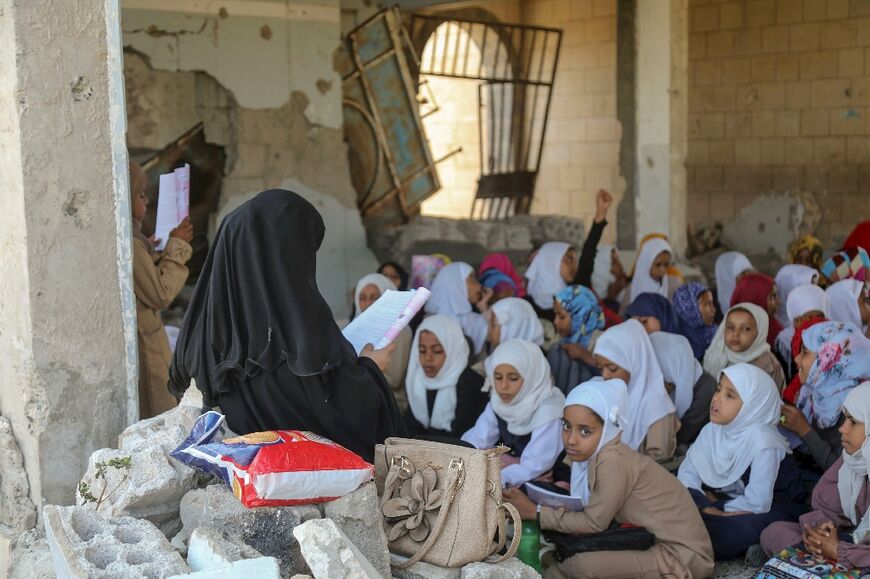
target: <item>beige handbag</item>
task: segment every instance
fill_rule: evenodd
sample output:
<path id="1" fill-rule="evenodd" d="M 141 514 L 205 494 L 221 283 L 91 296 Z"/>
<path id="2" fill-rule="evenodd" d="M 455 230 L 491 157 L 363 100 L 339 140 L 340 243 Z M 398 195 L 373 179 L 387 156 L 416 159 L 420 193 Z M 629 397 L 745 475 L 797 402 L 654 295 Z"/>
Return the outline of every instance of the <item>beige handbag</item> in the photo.
<path id="1" fill-rule="evenodd" d="M 375 453 L 376 482 L 391 552 L 411 557 L 406 561 L 392 563 L 397 568 L 407 568 L 421 560 L 443 567 L 458 567 L 475 562 L 499 563 L 515 555 L 521 536 L 521 520 L 514 506 L 501 501 L 500 456 L 507 448 L 488 449 L 484 451 L 455 445 L 400 438 L 388 438 L 383 445 L 377 445 Z M 510 513 L 514 529 L 512 541 L 504 555 L 497 555 L 506 543 L 506 511 Z"/>

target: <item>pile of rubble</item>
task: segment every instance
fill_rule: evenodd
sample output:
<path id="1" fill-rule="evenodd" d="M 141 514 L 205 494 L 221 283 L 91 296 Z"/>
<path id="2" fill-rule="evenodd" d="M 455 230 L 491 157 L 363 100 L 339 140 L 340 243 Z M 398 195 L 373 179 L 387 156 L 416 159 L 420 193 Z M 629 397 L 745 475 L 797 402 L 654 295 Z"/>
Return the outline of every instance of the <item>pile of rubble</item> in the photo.
<path id="1" fill-rule="evenodd" d="M 292 507 L 245 508 L 221 481 L 202 475 L 168 455 L 185 439 L 201 411 L 202 399 L 193 387 L 178 407 L 157 417 L 136 423 L 119 435 L 119 449 L 103 449 L 94 453 L 75 498 L 78 506 L 46 506 L 42 513 L 43 530 L 33 529 L 17 538 L 8 569 L 9 578 L 56 577 L 64 578 L 191 577 L 247 578 L 336 577 L 367 579 L 398 577 L 405 579 L 431 578 L 470 579 L 540 577 L 535 571 L 515 558 L 500 565 L 477 563 L 453 570 L 420 563 L 407 570 L 392 569 L 375 483 L 370 482 L 344 497 L 323 504 Z M 102 499 L 97 504 L 87 497 Z"/>

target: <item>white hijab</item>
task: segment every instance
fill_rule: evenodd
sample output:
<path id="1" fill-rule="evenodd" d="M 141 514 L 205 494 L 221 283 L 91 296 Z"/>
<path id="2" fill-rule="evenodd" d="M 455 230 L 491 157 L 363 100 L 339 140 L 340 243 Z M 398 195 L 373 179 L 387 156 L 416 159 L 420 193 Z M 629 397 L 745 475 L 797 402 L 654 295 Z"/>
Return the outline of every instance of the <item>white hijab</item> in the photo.
<path id="1" fill-rule="evenodd" d="M 554 385 L 549 365 L 540 347 L 524 340 L 512 339 L 500 344 L 493 353 L 485 360 L 486 374 L 486 382 L 484 388 L 490 390 L 490 402 L 496 415 L 507 422 L 507 428 L 510 433 L 521 436 L 529 434 L 539 427 L 557 419 L 561 418 L 565 397 Z M 509 403 L 504 402 L 492 386 L 494 369 L 503 364 L 508 364 L 514 367 L 523 378 L 524 382 L 519 392 Z"/>
<path id="2" fill-rule="evenodd" d="M 703 370 L 699 362 L 694 356 L 690 343 L 685 337 L 680 335 L 660 331 L 654 333 L 649 336 L 665 381 L 676 385 L 672 397 L 675 405 L 678 418 L 682 418 L 691 405 L 694 397 L 694 387 L 703 374 Z"/>
<path id="3" fill-rule="evenodd" d="M 781 414 L 781 402 L 777 388 L 773 380 L 766 372 L 750 364 L 742 363 L 727 367 L 722 372 L 734 385 L 743 403 L 738 415 L 728 425 L 707 424 L 701 431 L 696 441 L 689 449 L 686 457 L 693 465 L 704 483 L 713 488 L 722 488 L 735 482 L 741 478 L 759 452 L 769 448 L 780 449 L 790 453 L 788 442 L 777 430 Z"/>
<path id="4" fill-rule="evenodd" d="M 565 401 L 565 406 L 580 405 L 590 409 L 603 420 L 603 431 L 598 445 L 594 453 L 585 461 L 571 463 L 571 495 L 582 499 L 584 504 L 588 504 L 590 492 L 588 480 L 588 464 L 606 444 L 613 440 L 622 432 L 625 421 L 623 413 L 627 400 L 627 391 L 625 383 L 621 380 L 616 379 L 608 380 L 595 379 L 579 385 L 572 389 Z"/>
<path id="5" fill-rule="evenodd" d="M 780 269 L 776 275 L 775 282 L 779 295 L 781 303 L 775 315 L 776 318 L 785 329 L 792 325 L 792 321 L 788 318 L 786 306 L 789 297 L 792 291 L 798 287 L 809 285 L 814 285 L 818 278 L 819 272 L 815 269 L 808 266 L 796 264 L 787 264 Z"/>
<path id="6" fill-rule="evenodd" d="M 454 262 L 442 268 L 437 274 L 431 286 L 431 295 L 425 306 L 425 313 L 430 314 L 437 314 L 449 316 L 459 322 L 463 331 L 473 342 L 476 354 L 482 351 L 485 342 L 488 329 L 488 325 L 483 316 L 472 311 L 472 307 L 468 295 L 467 278 L 475 272 L 471 266 L 463 262 Z"/>
<path id="7" fill-rule="evenodd" d="M 555 294 L 568 286 L 561 275 L 561 261 L 567 251 L 571 248 L 570 244 L 562 242 L 547 242 L 542 245 L 535 256 L 525 274 L 528 280 L 527 291 L 539 308 L 546 310 L 553 310 L 553 301 Z"/>
<path id="8" fill-rule="evenodd" d="M 379 289 L 381 296 L 387 290 L 397 290 L 395 284 L 387 277 L 379 273 L 371 273 L 361 278 L 358 282 L 355 288 L 354 297 L 355 312 L 358 316 L 362 311 L 359 300 L 361 293 L 366 286 L 373 285 Z"/>
<path id="9" fill-rule="evenodd" d="M 650 270 L 656 258 L 663 252 L 669 252 L 673 257 L 673 249 L 666 240 L 655 237 L 644 243 L 636 260 L 631 286 L 630 303 L 634 301 L 641 293 L 652 293 L 659 294 L 667 298 L 669 294 L 669 284 L 667 273 L 660 282 L 656 281 L 650 276 Z"/>
<path id="10" fill-rule="evenodd" d="M 412 344 L 405 383 L 410 408 L 413 415 L 424 427 L 450 431 L 455 414 L 457 401 L 457 384 L 469 361 L 469 347 L 459 324 L 452 318 L 442 315 L 434 315 L 424 319 L 418 328 Z M 446 357 L 444 364 L 436 376 L 432 378 L 426 376 L 420 364 L 419 347 L 420 334 L 424 331 L 429 331 L 435 335 L 445 351 Z M 431 415 L 429 415 L 427 391 L 438 390 Z"/>
<path id="11" fill-rule="evenodd" d="M 612 245 L 599 245 L 597 251 L 594 262 L 591 280 L 593 290 L 600 299 L 606 298 L 609 286 L 616 281 L 616 277 L 612 274 L 612 255 L 616 247 Z"/>
<path id="12" fill-rule="evenodd" d="M 741 303 L 729 308 L 705 354 L 703 361 L 703 369 L 712 376 L 718 376 L 721 371 L 728 366 L 739 363 L 750 363 L 771 349 L 767 340 L 769 320 L 767 313 L 757 305 L 749 303 Z M 754 319 L 758 332 L 756 339 L 745 352 L 735 352 L 728 347 L 725 341 L 725 329 L 727 322 L 728 314 L 737 309 L 748 311 Z"/>
<path id="13" fill-rule="evenodd" d="M 722 253 L 717 259 L 715 265 L 715 273 L 717 289 L 717 294 L 720 307 L 720 311 L 725 312 L 730 308 L 732 296 L 737 284 L 737 277 L 742 273 L 753 268 L 752 264 L 744 254 L 733 251 Z"/>
<path id="14" fill-rule="evenodd" d="M 862 527 L 866 527 L 868 516 L 865 512 L 862 517 L 856 510 L 856 502 L 865 480 L 870 474 L 870 436 L 868 436 L 861 449 L 850 455 L 844 450 L 842 456 L 844 461 L 838 472 L 838 488 L 841 505 L 844 513 L 854 525 L 858 525 L 860 521 Z M 870 382 L 865 382 L 849 391 L 843 403 L 843 407 L 858 421 L 864 423 L 865 435 L 870 435 Z"/>
<path id="15" fill-rule="evenodd" d="M 811 311 L 817 310 L 823 312 L 826 318 L 830 318 L 830 299 L 827 293 L 817 285 L 801 285 L 791 290 L 786 302 L 787 324 L 777 337 L 775 343 L 777 350 L 784 359 L 791 359 L 791 343 L 795 333 L 794 322 L 797 318 Z"/>
<path id="16" fill-rule="evenodd" d="M 664 379 L 649 338 L 643 326 L 636 320 L 628 320 L 607 330 L 598 338 L 593 353 L 602 356 L 629 372 L 630 379 L 627 385 L 628 398 L 624 413 L 626 418 L 624 443 L 636 451 L 645 440 L 650 426 L 667 415 L 675 413 L 675 407 L 664 386 Z"/>
<path id="17" fill-rule="evenodd" d="M 860 310 L 858 305 L 858 301 L 865 291 L 865 287 L 863 282 L 851 278 L 839 281 L 830 286 L 826 291 L 829 298 L 830 320 L 835 321 L 846 322 L 854 324 L 857 328 L 864 328 L 865 325 L 862 320 Z"/>
<path id="18" fill-rule="evenodd" d="M 496 302 L 491 309 L 500 326 L 500 343 L 513 339 L 519 339 L 528 341 L 540 346 L 544 344 L 544 329 L 531 304 L 525 299 L 513 297 L 507 297 Z"/>

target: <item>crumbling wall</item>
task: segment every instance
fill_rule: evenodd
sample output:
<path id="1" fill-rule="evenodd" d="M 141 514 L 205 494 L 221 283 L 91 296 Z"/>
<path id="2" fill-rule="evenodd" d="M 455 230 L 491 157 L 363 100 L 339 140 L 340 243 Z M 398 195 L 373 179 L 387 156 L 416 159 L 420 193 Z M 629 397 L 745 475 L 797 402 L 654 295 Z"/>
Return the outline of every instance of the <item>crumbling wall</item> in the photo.
<path id="1" fill-rule="evenodd" d="M 799 189 L 813 194 L 823 214 L 815 232 L 827 246 L 838 247 L 855 223 L 870 217 L 870 159 L 870 128 L 866 120 L 870 96 L 869 57 L 865 50 L 870 43 L 866 17 L 870 15 L 870 4 L 867 0 L 716 2 L 690 0 L 690 80 L 689 97 L 688 206 L 690 219 L 697 225 L 716 220 L 726 222 L 764 193 Z"/>
<path id="2" fill-rule="evenodd" d="M 144 0 L 123 12 L 129 146 L 136 149 L 157 149 L 198 122 L 203 122 L 207 142 L 225 147 L 227 158 L 218 216 L 266 188 L 290 187 L 317 205 L 327 224 L 326 238 L 318 258 L 318 285 L 338 318 L 349 315 L 348 291 L 358 278 L 378 266 L 366 243 L 349 174 L 347 151 L 342 130 L 340 81 L 332 68 L 332 57 L 339 44 L 339 11 L 337 1 L 315 6 L 289 2 L 261 3 L 244 13 L 245 4 L 233 3 L 228 10 L 216 5 L 202 9 L 199 3 Z"/>

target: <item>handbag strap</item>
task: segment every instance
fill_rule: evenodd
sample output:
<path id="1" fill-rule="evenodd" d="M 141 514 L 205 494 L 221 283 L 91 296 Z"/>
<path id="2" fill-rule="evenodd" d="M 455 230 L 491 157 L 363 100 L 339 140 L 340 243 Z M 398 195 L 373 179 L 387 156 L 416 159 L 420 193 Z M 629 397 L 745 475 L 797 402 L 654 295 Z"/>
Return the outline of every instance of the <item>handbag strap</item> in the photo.
<path id="1" fill-rule="evenodd" d="M 511 542 L 505 554 L 500 556 L 496 555 L 492 555 L 486 558 L 483 562 L 494 564 L 502 563 L 514 556 L 519 546 L 522 535 L 522 525 L 520 516 L 516 508 L 511 503 L 502 502 L 498 507 L 506 510 L 512 520 L 513 526 L 513 536 Z M 500 537 L 496 552 L 504 545 L 506 538 L 503 534 Z"/>
<path id="2" fill-rule="evenodd" d="M 391 557 L 391 565 L 399 569 L 407 569 L 421 560 L 434 546 L 444 528 L 450 509 L 454 501 L 456 493 L 461 486 L 460 482 L 462 473 L 462 462 L 451 461 L 445 481 L 444 489 L 451 491 L 446 496 L 440 508 L 438 517 L 427 539 L 415 554 L 405 562 Z M 388 497 L 388 491 L 385 487 L 384 497 Z M 392 487 L 389 494 L 392 495 Z M 390 471 L 397 467 L 393 466 Z"/>

